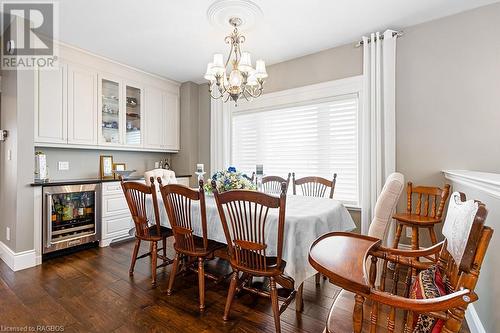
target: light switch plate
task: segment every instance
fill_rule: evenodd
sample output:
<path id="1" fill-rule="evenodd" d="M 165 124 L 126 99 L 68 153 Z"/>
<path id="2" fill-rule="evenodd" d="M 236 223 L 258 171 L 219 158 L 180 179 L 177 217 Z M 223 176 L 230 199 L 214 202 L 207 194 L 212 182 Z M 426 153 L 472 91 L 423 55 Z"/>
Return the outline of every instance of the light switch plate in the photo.
<path id="1" fill-rule="evenodd" d="M 6 227 L 6 240 L 9 241 L 11 237 L 10 228 L 11 227 Z"/>
<path id="2" fill-rule="evenodd" d="M 59 161 L 58 164 L 58 170 L 60 171 L 64 171 L 69 170 L 69 162 L 67 161 Z"/>
<path id="3" fill-rule="evenodd" d="M 405 229 L 406 233 L 406 237 L 410 239 L 412 238 L 412 229 L 407 227 Z"/>

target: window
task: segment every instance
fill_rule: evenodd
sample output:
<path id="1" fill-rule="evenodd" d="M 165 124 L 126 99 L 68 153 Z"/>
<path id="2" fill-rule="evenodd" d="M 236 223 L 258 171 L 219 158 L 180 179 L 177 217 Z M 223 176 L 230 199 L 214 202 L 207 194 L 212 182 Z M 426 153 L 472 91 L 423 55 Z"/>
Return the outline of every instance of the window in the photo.
<path id="1" fill-rule="evenodd" d="M 264 164 L 264 173 L 268 175 L 278 175 L 285 178 L 288 172 L 295 172 L 297 178 L 312 175 L 332 179 L 334 172 L 338 175 L 334 197 L 348 205 L 359 206 L 359 191 L 358 116 L 359 95 L 355 93 L 309 102 L 303 102 L 299 105 L 283 107 L 272 107 L 241 111 L 236 108 L 232 112 L 231 151 L 231 158 L 232 164 L 241 170 L 249 172 L 255 170 L 255 164 Z"/>

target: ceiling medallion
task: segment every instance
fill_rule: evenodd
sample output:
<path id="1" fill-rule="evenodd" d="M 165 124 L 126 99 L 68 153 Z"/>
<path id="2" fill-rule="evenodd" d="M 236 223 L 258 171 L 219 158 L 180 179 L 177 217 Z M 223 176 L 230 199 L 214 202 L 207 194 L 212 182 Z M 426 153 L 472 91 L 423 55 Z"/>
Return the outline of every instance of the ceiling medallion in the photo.
<path id="1" fill-rule="evenodd" d="M 268 76 L 266 69 L 264 60 L 257 60 L 253 69 L 252 65 L 250 52 L 242 52 L 241 44 L 245 43 L 245 37 L 238 31 L 238 27 L 244 22 L 240 17 L 231 17 L 228 22 L 233 28 L 233 32 L 229 35 L 225 37 L 225 42 L 230 45 L 230 50 L 226 62 L 224 62 L 223 54 L 220 53 L 214 54 L 213 62 L 208 63 L 206 72 L 204 78 L 209 81 L 209 90 L 210 94 L 213 99 L 222 99 L 225 103 L 230 99 L 235 102 L 236 107 L 239 98 L 243 97 L 248 101 L 252 98 L 256 98 L 262 95 L 264 81 Z"/>
<path id="2" fill-rule="evenodd" d="M 234 17 L 241 19 L 241 23 L 239 29 L 243 31 L 252 28 L 263 15 L 262 11 L 258 5 L 251 1 L 247 0 L 217 0 L 207 9 L 207 17 L 210 23 L 214 26 L 221 29 L 227 29 L 227 24 L 230 19 Z"/>

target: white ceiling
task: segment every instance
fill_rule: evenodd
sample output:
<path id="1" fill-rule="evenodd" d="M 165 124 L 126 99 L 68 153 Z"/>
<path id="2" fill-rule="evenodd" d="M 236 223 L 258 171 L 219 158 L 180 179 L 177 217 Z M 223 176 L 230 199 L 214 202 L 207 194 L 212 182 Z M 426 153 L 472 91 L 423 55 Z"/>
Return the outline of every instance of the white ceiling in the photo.
<path id="1" fill-rule="evenodd" d="M 228 53 L 223 39 L 232 29 L 220 30 L 209 23 L 206 16 L 207 9 L 214 1 L 206 0 L 60 0 L 59 33 L 62 41 L 149 72 L 182 82 L 189 81 L 201 82 L 206 66 L 215 52 Z M 358 40 L 363 34 L 387 28 L 398 29 L 495 2 L 500 0 L 306 0 L 252 0 L 262 8 L 264 14 L 259 24 L 245 34 L 247 38 L 244 48 L 252 53 L 253 59 L 262 58 L 269 65 Z"/>

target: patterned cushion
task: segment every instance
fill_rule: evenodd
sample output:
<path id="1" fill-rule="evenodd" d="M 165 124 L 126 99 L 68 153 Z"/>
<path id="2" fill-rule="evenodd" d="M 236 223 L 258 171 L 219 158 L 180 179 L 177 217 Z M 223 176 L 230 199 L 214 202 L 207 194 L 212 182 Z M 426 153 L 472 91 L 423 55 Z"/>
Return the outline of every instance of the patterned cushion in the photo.
<path id="1" fill-rule="evenodd" d="M 430 299 L 446 295 L 447 293 L 446 283 L 443 278 L 439 270 L 435 265 L 429 268 L 420 272 L 417 276 L 412 286 L 410 298 L 415 299 Z M 445 321 L 423 314 L 419 314 L 414 316 L 414 323 L 413 333 L 437 333 L 441 332 Z"/>

